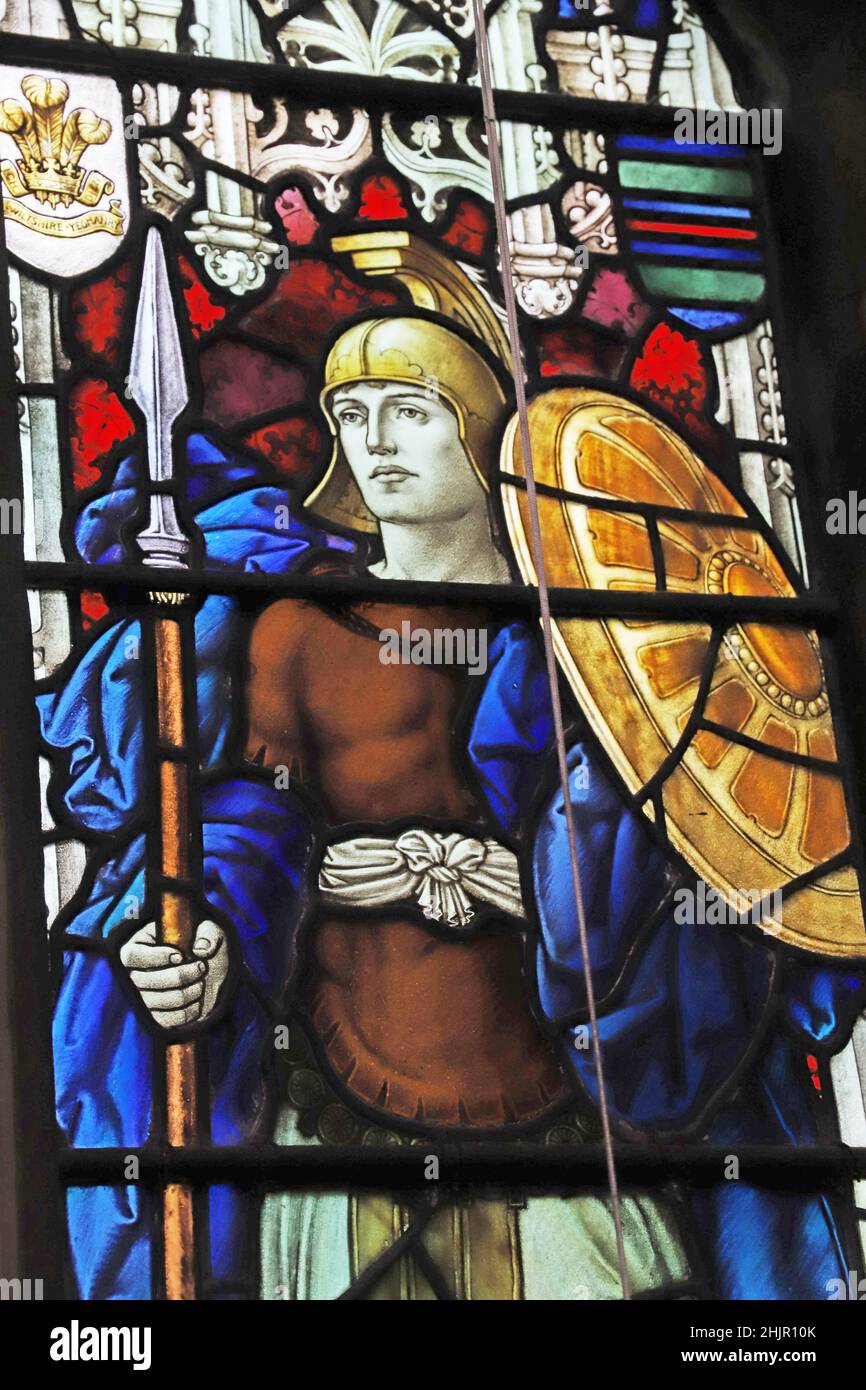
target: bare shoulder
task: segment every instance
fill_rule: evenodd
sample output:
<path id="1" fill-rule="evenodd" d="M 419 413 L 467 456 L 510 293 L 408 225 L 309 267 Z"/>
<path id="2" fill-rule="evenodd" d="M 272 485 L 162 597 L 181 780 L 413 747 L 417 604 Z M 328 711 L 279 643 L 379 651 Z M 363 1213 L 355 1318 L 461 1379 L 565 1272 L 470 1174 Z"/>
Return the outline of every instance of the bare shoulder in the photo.
<path id="1" fill-rule="evenodd" d="M 304 652 L 310 625 L 309 606 L 299 599 L 280 599 L 270 604 L 260 613 L 253 626 L 249 647 L 246 692 L 247 718 L 246 758 L 264 767 L 282 764 L 293 766 L 301 756 L 302 744 L 299 713 L 299 692 L 304 682 Z"/>
<path id="2" fill-rule="evenodd" d="M 281 667 L 287 662 L 295 662 L 300 654 L 313 621 L 310 605 L 298 599 L 287 598 L 274 601 L 259 614 L 253 625 L 250 641 L 249 656 L 250 666 L 260 670 L 266 667 Z"/>

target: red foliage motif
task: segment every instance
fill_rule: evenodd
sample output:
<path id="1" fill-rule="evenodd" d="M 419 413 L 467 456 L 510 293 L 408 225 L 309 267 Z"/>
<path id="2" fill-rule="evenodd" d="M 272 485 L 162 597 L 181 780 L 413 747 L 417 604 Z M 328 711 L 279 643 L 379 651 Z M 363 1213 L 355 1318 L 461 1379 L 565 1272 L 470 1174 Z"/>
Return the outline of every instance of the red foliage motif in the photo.
<path id="1" fill-rule="evenodd" d="M 318 357 L 327 338 L 344 319 L 367 308 L 395 304 L 399 299 L 394 292 L 357 284 L 335 267 L 321 260 L 304 258 L 293 262 L 276 283 L 273 293 L 241 320 L 241 328 L 259 338 L 312 358 Z"/>
<path id="2" fill-rule="evenodd" d="M 112 273 L 75 291 L 72 297 L 75 339 L 96 356 L 104 358 L 107 364 L 114 365 L 117 359 L 129 285 L 132 274 L 131 264 L 127 261 L 118 266 Z M 184 287 L 183 293 L 193 334 L 197 337 L 212 330 L 225 316 L 225 309 L 213 301 L 188 260 L 181 256 L 178 260 Z"/>
<path id="3" fill-rule="evenodd" d="M 474 255 L 479 255 L 483 252 L 484 243 L 490 227 L 489 217 L 479 204 L 469 199 L 462 199 L 458 205 L 453 220 L 442 236 L 442 240 L 449 245 Z"/>
<path id="4" fill-rule="evenodd" d="M 133 422 L 120 400 L 105 380 L 84 378 L 74 386 L 69 396 L 69 419 L 74 485 L 78 489 L 87 487 L 100 478 L 102 463 L 114 444 L 133 435 L 134 429 Z"/>
<path id="5" fill-rule="evenodd" d="M 394 180 L 384 173 L 371 176 L 364 180 L 361 191 L 361 201 L 358 213 L 359 218 L 366 220 L 386 220 L 401 219 L 407 217 L 407 212 L 403 204 L 398 186 Z"/>
<path id="6" fill-rule="evenodd" d="M 301 190 L 293 186 L 289 186 L 275 199 L 275 208 L 285 230 L 287 239 L 292 245 L 305 245 L 310 243 L 314 238 L 320 222 L 311 211 Z"/>
<path id="7" fill-rule="evenodd" d="M 571 327 L 542 330 L 537 336 L 541 377 L 570 376 L 601 376 L 613 381 L 617 380 L 625 354 L 625 345 L 606 339 L 585 328 Z"/>
<path id="8" fill-rule="evenodd" d="M 131 273 L 130 262 L 123 262 L 108 276 L 80 288 L 73 293 L 71 302 L 74 318 L 74 337 L 93 354 L 104 358 L 109 365 L 113 365 L 117 359 L 127 288 Z"/>
<path id="9" fill-rule="evenodd" d="M 650 334 L 632 372 L 632 384 L 636 389 L 644 391 L 654 399 L 679 413 L 703 409 L 706 393 L 706 374 L 702 365 L 699 344 L 661 322 Z"/>
<path id="10" fill-rule="evenodd" d="M 178 256 L 178 263 L 183 282 L 183 293 L 193 334 L 197 338 L 211 331 L 225 316 L 226 310 L 212 299 L 200 280 L 190 262 L 184 256 Z"/>
<path id="11" fill-rule="evenodd" d="M 109 608 L 102 594 L 98 591 L 83 590 L 80 596 L 80 604 L 82 615 L 82 626 L 86 631 L 93 623 L 97 622 L 109 612 Z"/>
<path id="12" fill-rule="evenodd" d="M 321 432 L 308 420 L 298 417 L 289 417 L 252 431 L 244 437 L 244 443 L 264 455 L 280 473 L 294 481 L 305 482 L 311 478 L 317 462 L 321 445 Z"/>
<path id="13" fill-rule="evenodd" d="M 716 424 L 705 417 L 704 411 L 707 394 L 708 377 L 699 343 L 661 322 L 651 331 L 631 371 L 631 386 L 642 392 L 685 425 L 710 454 L 711 460 L 720 445 L 720 432 Z"/>
<path id="14" fill-rule="evenodd" d="M 813 1055 L 809 1054 L 807 1057 L 807 1064 L 813 1086 L 820 1096 L 823 1098 L 823 1092 L 818 1059 Z"/>
<path id="15" fill-rule="evenodd" d="M 204 393 L 204 414 L 222 425 L 230 425 L 277 408 L 293 405 L 302 398 L 304 391 L 304 378 L 298 369 L 274 358 L 267 352 L 228 340 L 221 340 L 206 349 L 200 355 L 200 370 Z"/>

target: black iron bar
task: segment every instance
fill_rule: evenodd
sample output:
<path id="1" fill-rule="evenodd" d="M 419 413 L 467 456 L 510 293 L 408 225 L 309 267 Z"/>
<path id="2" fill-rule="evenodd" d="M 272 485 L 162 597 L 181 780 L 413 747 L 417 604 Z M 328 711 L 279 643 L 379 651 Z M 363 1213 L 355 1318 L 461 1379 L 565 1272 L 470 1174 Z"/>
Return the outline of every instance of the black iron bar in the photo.
<path id="1" fill-rule="evenodd" d="M 159 573 L 159 589 L 166 591 L 329 599 L 340 602 L 373 602 L 390 605 L 400 604 L 478 606 L 500 611 L 519 609 L 534 614 L 539 611 L 538 591 L 533 587 L 392 580 L 383 581 L 371 575 L 333 575 L 249 573 L 211 569 L 185 571 L 162 569 Z M 660 621 L 705 621 L 710 624 L 731 625 L 743 622 L 808 627 L 829 634 L 835 630 L 838 614 L 836 606 L 823 595 L 808 593 L 789 598 L 715 595 L 648 590 L 616 591 L 553 587 L 550 591 L 551 608 L 560 616 L 608 618 L 654 618 Z M 154 587 L 154 572 L 139 566 L 97 566 L 35 561 L 25 565 L 27 587 L 42 589 L 93 589 L 127 602 L 144 598 Z"/>
<path id="2" fill-rule="evenodd" d="M 340 102 L 378 112 L 391 109 L 428 114 L 433 109 L 483 118 L 480 88 L 464 83 L 435 85 L 426 80 L 402 79 L 347 71 L 337 74 L 277 62 L 269 64 L 104 45 L 98 43 L 3 33 L 4 62 L 15 65 L 31 63 L 54 68 L 102 72 L 118 80 L 249 91 L 287 98 L 301 105 L 334 105 L 336 80 Z M 672 133 L 676 119 L 675 107 L 651 104 L 636 108 L 633 103 L 581 98 L 569 94 L 497 90 L 498 118 L 564 127 L 596 126 L 633 130 L 636 124 Z"/>
<path id="3" fill-rule="evenodd" d="M 267 1187 L 384 1190 L 391 1188 L 429 1190 L 436 1185 L 425 1176 L 431 1155 L 439 1159 L 438 1186 L 476 1188 L 487 1186 L 573 1190 L 606 1185 L 606 1158 L 601 1143 L 549 1145 L 514 1141 L 442 1141 L 431 1139 L 412 1144 L 352 1147 L 248 1145 L 230 1148 L 138 1149 L 69 1149 L 59 1156 L 60 1175 L 73 1186 L 122 1183 L 132 1155 L 139 1160 L 139 1182 L 155 1187 L 169 1178 L 196 1185 L 228 1183 Z M 725 1182 L 732 1157 L 739 1162 L 739 1180 L 765 1187 L 805 1187 L 817 1191 L 830 1180 L 866 1177 L 866 1149 L 837 1144 L 801 1146 L 733 1144 L 722 1146 L 694 1142 L 615 1144 L 617 1167 L 624 1183 L 645 1186 L 685 1180 L 705 1186 Z"/>

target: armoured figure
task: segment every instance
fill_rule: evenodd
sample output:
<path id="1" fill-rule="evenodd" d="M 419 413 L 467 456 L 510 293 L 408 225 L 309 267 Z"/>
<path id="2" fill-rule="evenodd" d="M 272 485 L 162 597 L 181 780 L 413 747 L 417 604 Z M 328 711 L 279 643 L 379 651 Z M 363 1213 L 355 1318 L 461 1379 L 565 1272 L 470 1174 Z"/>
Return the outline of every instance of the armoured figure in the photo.
<path id="1" fill-rule="evenodd" d="M 210 598 L 197 618 L 203 787 L 204 896 L 196 961 L 173 961 L 147 925 L 130 930 L 123 905 L 141 889 L 142 836 L 107 858 L 74 906 L 67 930 L 88 933 L 98 945 L 69 959 L 57 1007 L 58 1111 L 71 1143 L 139 1143 L 149 1130 L 151 1043 L 158 1027 L 197 1029 L 208 1042 L 214 1143 L 273 1137 L 277 1143 L 413 1142 L 444 1132 L 579 1141 L 592 1131 L 595 1076 L 583 1039 L 586 1006 L 559 790 L 553 789 L 549 697 L 534 631 L 467 605 L 419 609 L 383 600 L 365 604 L 278 600 L 260 614 L 250 636 L 245 685 L 246 769 L 226 772 L 225 753 L 238 714 L 215 695 L 241 630 L 237 614 Z M 296 515 L 282 537 L 258 479 L 226 485 L 232 463 L 200 437 L 189 442 L 200 526 L 213 553 L 242 531 L 240 563 L 282 544 L 284 570 L 302 564 L 405 580 L 504 582 L 512 576 L 490 484 L 505 398 L 493 366 L 462 330 L 404 313 L 359 322 L 338 338 L 326 361 L 322 406 L 335 440 L 331 464 L 306 506 L 329 532 Z M 813 1137 L 816 1123 L 795 1070 L 804 1045 L 774 1034 L 757 1057 L 753 1044 L 778 987 L 781 948 L 757 937 L 676 923 L 668 858 L 618 790 L 575 705 L 569 735 L 569 770 L 613 1118 L 620 1134 L 698 1133 L 718 1142 L 745 1135 Z M 817 1297 L 842 1260 L 838 1218 L 825 1199 L 770 1195 L 724 1183 L 711 1193 L 625 1197 L 623 1214 L 628 1270 L 635 1292 L 707 1288 L 724 1297 Z M 619 1297 L 610 1208 L 596 1195 L 534 1197 L 517 1192 L 442 1204 L 411 1250 L 371 1286 L 369 1297 L 588 1298 Z M 336 1298 L 412 1224 L 412 1210 L 390 1194 L 290 1193 L 269 1195 L 261 1212 L 261 1298 Z M 119 1187 L 70 1194 L 73 1261 L 87 1297 L 150 1295 L 150 1215 L 146 1195 Z M 841 1035 L 859 1005 L 860 982 L 847 971 L 785 962 L 786 1007 L 809 1048 Z M 487 673 L 382 662 L 380 634 L 408 620 L 421 629 L 483 627 L 489 635 Z M 67 748 L 82 739 L 82 694 L 135 679 L 118 669 L 123 625 L 81 664 L 71 688 L 42 702 L 45 738 Z M 256 1207 L 240 1191 L 211 1189 L 211 1296 L 230 1296 L 242 1276 Z M 301 1035 L 264 1105 L 261 1063 L 270 1045 L 269 1009 L 283 1006 L 288 992 Z M 97 753 L 66 794 L 70 815 L 91 816 L 96 784 L 103 809 L 117 802 Z M 131 800 L 142 767 L 130 754 L 122 798 Z M 82 1238 L 88 1223 L 104 1233 L 97 1251 Z M 84 1113 L 77 1099 L 91 1089 L 98 1102 Z M 107 755 L 124 736 L 114 722 Z M 706 1268 L 693 1257 L 702 1239 Z"/>

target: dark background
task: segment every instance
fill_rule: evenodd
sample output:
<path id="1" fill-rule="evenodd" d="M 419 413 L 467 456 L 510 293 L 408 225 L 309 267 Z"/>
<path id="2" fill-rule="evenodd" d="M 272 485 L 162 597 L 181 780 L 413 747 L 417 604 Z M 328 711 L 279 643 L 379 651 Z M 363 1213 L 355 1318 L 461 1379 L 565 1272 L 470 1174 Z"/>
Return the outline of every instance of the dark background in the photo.
<path id="1" fill-rule="evenodd" d="M 704 0 L 700 6 L 734 70 L 744 105 L 780 107 L 784 110 L 782 151 L 764 162 L 774 231 L 777 240 L 780 312 L 774 315 L 788 434 L 798 466 L 797 477 L 812 580 L 829 590 L 840 608 L 836 696 L 847 723 L 848 754 L 859 807 L 866 806 L 866 536 L 829 536 L 825 524 L 827 500 L 856 490 L 866 499 L 863 439 L 866 434 L 866 0 Z M 51 1111 L 50 1079 L 39 1053 L 48 1033 L 50 1003 L 43 989 L 42 949 L 38 939 L 40 882 L 14 853 L 14 819 L 30 821 L 35 793 L 29 738 L 22 737 L 13 695 L 29 677 L 29 631 L 23 604 L 0 608 L 0 641 L 5 677 L 0 683 L 0 729 L 11 731 L 0 747 L 0 1275 L 45 1276 L 47 1297 L 56 1286 L 60 1213 L 52 1190 L 56 1177 L 48 1143 L 40 1147 L 37 1134 L 20 1132 L 21 1117 Z M 21 591 L 19 541 L 0 536 L 0 579 L 4 592 Z M 25 1030 L 13 1023 L 9 966 L 14 961 L 16 978 L 31 983 Z M 0 369 L 10 367 L 8 306 L 0 304 Z M 0 396 L 0 440 L 14 437 L 16 425 L 10 402 Z M 13 1093 L 12 1074 L 17 1068 L 19 1095 Z M 37 935 L 27 930 L 35 917 Z"/>
<path id="2" fill-rule="evenodd" d="M 702 7 L 740 78 L 743 104 L 783 108 L 783 140 L 780 154 L 763 162 L 778 249 L 781 312 L 779 358 L 789 440 L 793 448 L 812 582 L 827 586 L 840 607 L 837 674 L 851 746 L 859 807 L 866 807 L 866 536 L 832 536 L 826 532 L 826 502 L 854 490 L 866 499 L 866 97 L 866 3 L 861 0 L 709 0 Z"/>

